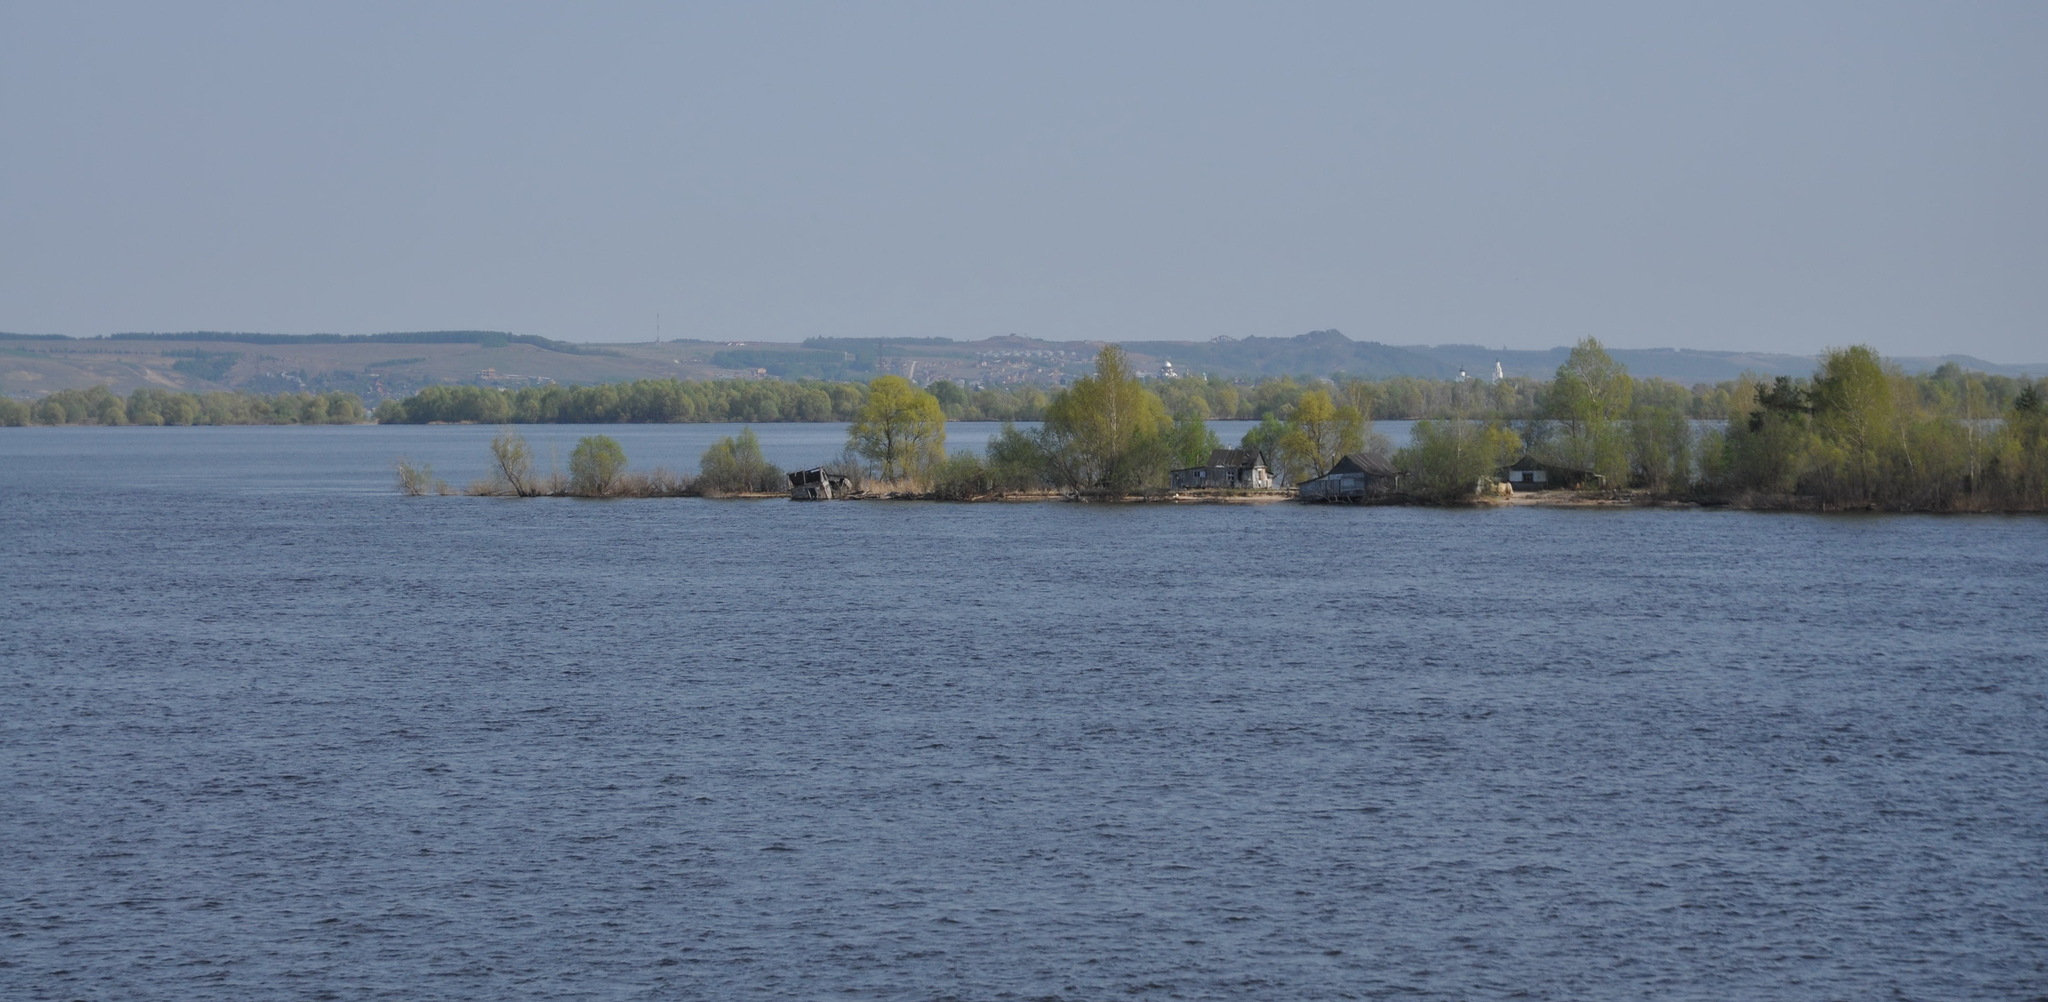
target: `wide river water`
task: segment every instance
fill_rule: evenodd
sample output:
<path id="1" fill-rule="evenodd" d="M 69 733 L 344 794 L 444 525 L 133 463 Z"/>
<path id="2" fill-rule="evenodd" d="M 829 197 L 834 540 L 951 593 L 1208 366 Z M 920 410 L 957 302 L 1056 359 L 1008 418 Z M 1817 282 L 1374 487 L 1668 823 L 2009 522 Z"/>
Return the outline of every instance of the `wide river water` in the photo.
<path id="1" fill-rule="evenodd" d="M 390 462 L 407 454 L 459 484 L 483 474 L 489 427 L 0 429 L 0 996 L 9 999 L 2042 999 L 2048 980 L 2048 521 L 2038 517 L 1818 516 L 1695 510 L 1449 510 L 1296 506 L 406 498 L 395 491 Z M 726 426 L 610 426 L 635 465 L 685 468 Z M 839 425 L 758 427 L 771 460 L 809 466 L 839 451 Z M 525 428 L 544 466 L 593 428 Z"/>

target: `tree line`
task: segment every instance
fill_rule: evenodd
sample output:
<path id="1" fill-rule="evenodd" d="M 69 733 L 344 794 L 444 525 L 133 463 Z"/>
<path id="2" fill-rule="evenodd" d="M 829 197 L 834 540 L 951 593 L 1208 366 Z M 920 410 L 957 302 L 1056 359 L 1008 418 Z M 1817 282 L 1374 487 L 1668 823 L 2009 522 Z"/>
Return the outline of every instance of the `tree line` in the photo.
<path id="1" fill-rule="evenodd" d="M 1932 395 L 1927 382 L 1902 375 L 1870 348 L 1859 346 L 1827 352 L 1812 379 L 1753 384 L 1743 416 L 1707 438 L 1700 478 L 1707 489 L 1768 503 L 1777 496 L 1807 499 L 1822 506 L 1926 510 L 2041 510 L 2048 507 L 2048 379 L 2026 386 L 2002 405 L 1969 379 L 1936 384 Z"/>
<path id="2" fill-rule="evenodd" d="M 1658 380 L 1636 380 L 1594 339 L 1580 341 L 1519 423 L 1495 415 L 1421 419 L 1400 451 L 1373 430 L 1370 400 L 1353 385 L 1295 384 L 1237 444 L 1264 453 L 1284 484 L 1318 477 L 1348 453 L 1385 457 L 1407 479 L 1402 498 L 1455 503 L 1493 492 L 1504 470 L 1523 456 L 1603 490 L 1771 507 L 1878 507 L 1920 510 L 2048 510 L 2048 380 L 2021 383 L 2001 407 L 1985 378 L 1953 371 L 1911 378 L 1866 346 L 1830 350 L 1810 379 L 1754 380 L 1729 397 L 1739 417 L 1723 425 L 1692 417 L 1693 398 Z M 1163 489 L 1173 469 L 1203 465 L 1223 443 L 1209 427 L 1201 398 L 1173 390 L 1179 383 L 1140 380 L 1120 347 L 1102 348 L 1093 374 L 1051 393 L 1035 429 L 1008 421 L 983 451 L 946 451 L 947 412 L 939 393 L 891 375 L 867 383 L 848 417 L 846 448 L 826 468 L 882 490 L 964 499 L 1013 492 L 1125 495 Z M 528 449 L 509 428 L 493 442 L 496 475 L 470 493 L 590 496 L 769 492 L 784 489 L 783 472 L 765 461 L 750 427 L 706 450 L 696 476 L 624 474 L 624 454 L 609 437 L 585 437 L 576 449 L 568 476 L 534 477 Z M 409 493 L 446 492 L 429 474 L 400 463 L 400 478 Z"/>
<path id="3" fill-rule="evenodd" d="M 381 403 L 374 414 L 381 423 L 757 423 L 854 420 L 870 391 L 870 383 L 811 380 L 662 380 L 579 386 L 553 386 L 512 389 L 450 385 L 430 387 L 410 397 Z M 1206 420 L 1284 420 L 1312 394 L 1322 393 L 1334 403 L 1378 420 L 1469 419 L 1515 422 L 1543 419 L 1551 414 L 1555 382 L 1515 376 L 1498 382 L 1400 377 L 1379 380 L 1270 377 L 1249 383 L 1200 376 L 1142 381 L 1172 414 L 1192 414 Z M 1900 377 L 1919 407 L 1954 410 L 1968 419 L 2003 414 L 2032 380 L 1965 371 L 1951 362 L 1931 373 Z M 1061 387 L 1025 385 L 972 388 L 941 379 L 926 386 L 948 421 L 1044 421 Z M 1696 420 L 1727 420 L 1747 414 L 1753 402 L 1755 377 L 1686 386 L 1662 378 L 1631 379 L 1632 395 Z"/>
<path id="4" fill-rule="evenodd" d="M 367 415 L 359 397 L 345 391 L 276 394 L 192 393 L 146 387 L 121 398 L 106 387 L 60 391 L 31 402 L 0 397 L 0 425 L 55 424 L 248 424 L 349 423 L 373 418 L 380 423 L 708 423 L 847 422 L 855 420 L 870 393 L 869 383 L 808 380 L 665 380 L 511 389 L 455 385 L 431 386 L 407 398 L 385 401 Z M 1399 377 L 1380 380 L 1271 377 L 1244 384 L 1214 376 L 1142 381 L 1171 414 L 1210 420 L 1285 421 L 1315 395 L 1379 420 L 1456 419 L 1526 423 L 1552 415 L 1556 383 L 1516 376 L 1497 382 Z M 1998 418 L 2036 381 L 1968 372 L 1951 362 L 1931 373 L 1907 376 L 1892 372 L 1902 399 L 1918 410 L 1951 414 L 1966 421 Z M 1033 385 L 970 388 L 942 379 L 926 386 L 948 421 L 1043 421 L 1062 388 Z M 1631 380 L 1632 396 L 1694 420 L 1729 420 L 1748 415 L 1755 407 L 1757 379 L 1747 378 L 1687 386 L 1656 378 Z"/>
<path id="5" fill-rule="evenodd" d="M 1909 376 L 1865 345 L 1829 350 L 1810 379 L 1749 380 L 1723 389 L 1718 404 L 1735 416 L 1723 426 L 1696 416 L 1702 395 L 1661 380 L 1636 380 L 1596 340 L 1584 339 L 1526 405 L 1417 421 L 1408 446 L 1395 453 L 1371 425 L 1379 384 L 1266 381 L 1251 387 L 1261 421 L 1238 444 L 1264 452 L 1283 482 L 1298 483 L 1326 472 L 1344 455 L 1363 452 L 1385 458 L 1406 476 L 1405 497 L 1452 503 L 1492 492 L 1506 468 L 1524 455 L 1603 490 L 1759 506 L 1928 510 L 2048 510 L 2048 382 L 1988 377 L 1947 366 L 1928 376 Z M 848 456 L 866 461 L 861 471 L 954 498 L 1033 488 L 1125 494 L 1164 487 L 1171 469 L 1202 465 L 1221 442 L 1207 427 L 1206 381 L 1142 381 L 1120 348 L 1109 345 L 1099 353 L 1095 373 L 1049 396 L 1039 428 L 1028 430 L 1007 423 L 982 454 L 944 452 L 945 409 L 938 394 L 889 376 L 876 381 L 849 431 Z M 1505 381 L 1476 392 L 1520 393 Z"/>
<path id="6" fill-rule="evenodd" d="M 123 397 L 102 386 L 58 391 L 31 402 L 0 397 L 0 426 L 53 425 L 181 425 L 353 424 L 363 422 L 368 416 L 359 397 L 348 392 L 255 394 L 220 391 L 193 393 L 144 387 Z"/>
<path id="7" fill-rule="evenodd" d="M 854 420 L 870 391 L 870 383 L 812 380 L 690 380 L 662 379 L 584 386 L 553 386 L 512 389 L 449 385 L 426 388 L 410 397 L 382 402 L 374 414 L 379 423 L 724 423 L 845 422 Z M 1048 397 L 1044 387 L 1004 387 L 969 391 L 943 380 L 929 388 L 941 402 L 952 401 L 952 420 L 1039 420 Z"/>
<path id="8" fill-rule="evenodd" d="M 1283 481 L 1303 482 L 1349 452 L 1390 454 L 1372 419 L 1421 416 L 1407 449 L 1391 456 L 1417 498 L 1442 500 L 1467 498 L 1523 453 L 1588 475 L 1611 489 L 1762 505 L 2014 510 L 2048 508 L 2047 381 L 1985 375 L 1953 365 L 1911 376 L 1862 345 L 1827 352 L 1811 378 L 1746 379 L 1686 388 L 1662 379 L 1635 379 L 1590 338 L 1576 346 L 1551 380 L 1467 381 L 1267 379 L 1249 385 L 1205 378 L 1142 380 L 1118 346 L 1103 348 L 1094 374 L 1063 388 L 1006 387 L 970 390 L 942 380 L 922 389 L 892 375 L 864 384 L 765 380 L 657 381 L 513 390 L 446 385 L 379 406 L 375 417 L 386 422 L 542 423 L 843 421 L 849 423 L 849 446 L 837 466 L 885 481 L 917 485 L 948 497 L 1007 490 L 1130 491 L 1162 487 L 1170 469 L 1201 465 L 1221 443 L 1206 423 L 1221 417 L 1259 422 L 1238 444 L 1263 451 Z M 194 425 L 355 423 L 367 419 L 359 398 L 349 393 L 190 393 L 143 387 L 123 398 L 104 386 L 55 392 L 32 402 L 0 398 L 0 424 Z M 947 456 L 943 445 L 946 420 L 1011 421 L 984 452 Z M 760 472 L 734 443 L 739 465 Z"/>
<path id="9" fill-rule="evenodd" d="M 868 399 L 849 427 L 847 451 L 834 469 L 945 498 L 966 498 L 1013 491 L 1057 490 L 1078 494 L 1125 494 L 1164 486 L 1169 469 L 1203 464 L 1222 443 L 1208 427 L 1203 409 L 1183 398 L 1176 411 L 1153 386 L 1136 376 L 1122 348 L 1110 344 L 1099 351 L 1094 373 L 1048 395 L 1036 428 L 1027 430 L 1008 420 L 983 453 L 964 451 L 949 455 L 944 447 L 947 412 L 937 386 L 920 389 L 893 375 L 871 382 Z M 1288 448 L 1311 448 L 1320 442 L 1304 432 L 1320 412 L 1312 406 L 1294 411 L 1280 431 Z M 1337 410 L 1325 392 L 1309 394 L 1333 414 Z M 1344 419 L 1363 430 L 1364 417 L 1347 409 Z"/>
<path id="10" fill-rule="evenodd" d="M 1726 423 L 1696 424 L 1696 400 L 1657 380 L 1635 380 L 1593 338 L 1580 342 L 1540 395 L 1537 415 L 1516 423 L 1495 419 L 1421 420 L 1397 461 L 1411 472 L 1413 491 L 1447 501 L 1486 491 L 1499 469 L 1524 453 L 1611 490 L 1759 507 L 1949 511 L 2048 510 L 2048 381 L 1981 376 L 1948 364 L 1930 375 L 1909 376 L 1866 345 L 1828 350 L 1811 377 L 1747 380 L 1725 390 Z"/>

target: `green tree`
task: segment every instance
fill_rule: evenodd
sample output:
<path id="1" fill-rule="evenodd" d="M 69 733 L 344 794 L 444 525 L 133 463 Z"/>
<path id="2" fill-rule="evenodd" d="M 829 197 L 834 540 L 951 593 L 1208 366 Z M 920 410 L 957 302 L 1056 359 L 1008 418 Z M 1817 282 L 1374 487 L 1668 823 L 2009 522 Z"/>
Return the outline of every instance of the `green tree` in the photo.
<path id="1" fill-rule="evenodd" d="M 108 387 L 101 385 L 90 390 L 91 413 L 95 421 L 102 425 L 117 426 L 127 424 L 126 401 L 122 398 L 114 395 Z"/>
<path id="2" fill-rule="evenodd" d="M 1810 463 L 1813 441 L 1810 398 L 1804 382 L 1781 376 L 1771 384 L 1752 382 L 1744 392 L 1749 400 L 1732 399 L 1730 406 L 1747 414 L 1730 424 L 1707 459 L 1707 465 L 1721 471 L 1718 480 L 1723 487 L 1736 493 L 1757 492 L 1775 494 L 1793 492 Z"/>
<path id="3" fill-rule="evenodd" d="M 361 399 L 354 394 L 340 391 L 331 391 L 321 396 L 326 406 L 327 422 L 337 424 L 352 424 L 361 423 L 366 420 L 367 415 Z"/>
<path id="4" fill-rule="evenodd" d="M 1041 435 L 1024 432 L 1009 422 L 1004 422 L 997 436 L 990 440 L 986 449 L 986 469 L 994 489 L 1026 491 L 1042 489 L 1055 479 Z"/>
<path id="5" fill-rule="evenodd" d="M 952 419 L 965 419 L 967 410 L 971 407 L 970 397 L 964 389 L 949 380 L 938 380 L 928 386 L 926 391 L 934 396 L 947 416 Z"/>
<path id="6" fill-rule="evenodd" d="M 626 457 L 620 443 L 608 436 L 599 435 L 582 437 L 572 452 L 569 463 L 572 492 L 588 496 L 603 496 L 610 493 L 626 465 Z"/>
<path id="7" fill-rule="evenodd" d="M 1202 412 L 1206 410 L 1206 404 L 1199 398 L 1191 398 L 1174 417 L 1167 433 L 1166 447 L 1169 454 L 1168 462 L 1176 469 L 1205 465 L 1211 453 L 1223 447 L 1218 436 L 1208 428 Z"/>
<path id="8" fill-rule="evenodd" d="M 1422 420 L 1412 428 L 1410 445 L 1396 453 L 1394 465 L 1408 471 L 1411 493 L 1434 500 L 1453 501 L 1471 498 L 1477 491 L 1496 480 L 1498 469 L 1515 461 L 1524 446 L 1519 436 L 1499 422 L 1480 423 L 1468 420 Z"/>
<path id="9" fill-rule="evenodd" d="M 1298 483 L 1326 472 L 1345 454 L 1364 450 L 1365 444 L 1365 420 L 1363 414 L 1353 405 L 1336 406 L 1327 390 L 1317 389 L 1305 393 L 1298 399 L 1287 422 L 1287 430 L 1280 439 L 1277 461 L 1291 479 Z"/>
<path id="10" fill-rule="evenodd" d="M 1991 444 L 1991 459 L 1987 473 L 2003 494 L 2002 502 L 2011 507 L 2036 510 L 2048 507 L 2048 405 L 2033 386 L 2026 386 L 2016 397 Z"/>
<path id="11" fill-rule="evenodd" d="M 35 423 L 47 425 L 61 425 L 69 423 L 70 416 L 62 401 L 53 393 L 37 401 L 32 408 L 33 419 Z"/>
<path id="12" fill-rule="evenodd" d="M 1269 463 L 1275 464 L 1273 468 L 1277 484 L 1283 485 L 1295 482 L 1284 465 L 1278 465 L 1283 442 L 1289 432 L 1287 425 L 1275 416 L 1268 414 L 1255 426 L 1247 431 L 1240 439 L 1239 448 L 1257 450 L 1265 455 Z"/>
<path id="13" fill-rule="evenodd" d="M 1638 399 L 1629 419 L 1630 460 L 1633 482 L 1654 493 L 1663 494 L 1681 492 L 1691 485 L 1695 454 L 1693 430 L 1682 400 L 1674 400 L 1667 395 L 1660 399 Z"/>
<path id="14" fill-rule="evenodd" d="M 204 412 L 200 401 L 195 395 L 182 393 L 173 395 L 164 401 L 163 413 L 166 424 L 181 426 L 189 426 L 199 422 Z"/>
<path id="15" fill-rule="evenodd" d="M 165 423 L 162 411 L 162 398 L 166 395 L 163 391 L 153 388 L 145 387 L 134 390 L 128 398 L 126 407 L 128 422 L 136 425 L 157 426 Z"/>
<path id="16" fill-rule="evenodd" d="M 868 461 L 881 481 L 904 479 L 921 480 L 929 469 L 944 458 L 945 412 L 936 396 L 918 389 L 900 376 L 888 375 L 871 381 L 867 398 L 848 430 L 848 447 Z"/>
<path id="17" fill-rule="evenodd" d="M 1893 383 L 1893 376 L 1875 350 L 1866 345 L 1826 351 L 1814 378 L 1811 393 L 1814 430 L 1829 449 L 1825 491 L 1836 500 L 1870 500 L 1876 496 L 1884 479 L 1893 473 L 1894 459 L 1910 466 L 1911 458 L 1902 451 L 1903 437 Z"/>
<path id="18" fill-rule="evenodd" d="M 1099 351 L 1095 375 L 1082 378 L 1052 400 L 1047 407 L 1042 441 L 1058 478 L 1075 488 L 1100 488 L 1113 491 L 1128 491 L 1163 479 L 1168 455 L 1166 438 L 1172 422 L 1162 401 L 1135 376 L 1121 347 L 1109 344 Z"/>
<path id="19" fill-rule="evenodd" d="M 931 472 L 931 496 L 943 500 L 971 500 L 991 493 L 997 487 L 987 468 L 978 455 L 971 451 L 963 451 L 950 456 L 935 465 Z"/>
<path id="20" fill-rule="evenodd" d="M 758 438 L 749 426 L 738 435 L 720 439 L 701 455 L 697 487 L 705 494 L 717 494 L 778 491 L 787 487 L 782 471 L 766 460 L 760 449 Z"/>
<path id="21" fill-rule="evenodd" d="M 1633 383 L 1626 369 L 1606 352 L 1597 339 L 1581 339 L 1558 370 L 1546 398 L 1546 415 L 1558 423 L 1562 436 L 1560 458 L 1568 464 L 1606 476 L 1608 484 L 1618 485 L 1627 482 L 1627 447 L 1619 425 L 1630 409 Z"/>
<path id="22" fill-rule="evenodd" d="M 2014 451 L 2008 434 L 2016 423 L 2011 417 L 1989 436 L 1970 423 L 2008 390 L 1949 366 L 1929 377 L 1908 377 L 1865 345 L 1828 350 L 1808 383 L 1780 377 L 1771 385 L 1753 383 L 1753 403 L 1745 420 L 1733 421 L 1717 443 L 1709 438 L 1702 464 L 1729 493 L 1797 494 L 1825 505 L 1874 505 L 1921 510 L 1941 510 L 2009 504 L 2014 472 L 2022 467 L 2025 449 Z"/>

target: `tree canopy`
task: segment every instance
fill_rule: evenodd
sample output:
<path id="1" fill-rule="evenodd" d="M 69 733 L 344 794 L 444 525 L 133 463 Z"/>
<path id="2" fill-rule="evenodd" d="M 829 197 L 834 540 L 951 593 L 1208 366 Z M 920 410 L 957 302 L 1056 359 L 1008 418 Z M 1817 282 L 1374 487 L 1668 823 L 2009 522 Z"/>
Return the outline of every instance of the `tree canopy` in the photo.
<path id="1" fill-rule="evenodd" d="M 1418 421 L 1412 430 L 1410 445 L 1395 455 L 1394 463 L 1411 474 L 1413 493 L 1434 500 L 1457 500 L 1471 497 L 1479 487 L 1493 481 L 1501 467 L 1514 462 L 1523 446 L 1520 437 L 1503 425 L 1465 420 Z"/>
<path id="2" fill-rule="evenodd" d="M 701 455 L 696 486 L 705 494 L 723 494 L 779 491 L 786 487 L 781 470 L 766 460 L 760 448 L 757 435 L 748 426 L 736 436 L 721 438 Z"/>
<path id="3" fill-rule="evenodd" d="M 1562 433 L 1561 450 L 1565 463 L 1603 475 L 1614 485 L 1627 481 L 1627 446 L 1619 424 L 1628 414 L 1634 385 L 1625 367 L 1611 357 L 1597 339 L 1589 337 L 1578 342 L 1558 371 L 1546 397 L 1546 415 L 1559 422 Z"/>
<path id="4" fill-rule="evenodd" d="M 1359 409 L 1349 404 L 1338 406 L 1326 390 L 1316 389 L 1301 395 L 1286 423 L 1287 429 L 1279 439 L 1277 461 L 1290 480 L 1300 483 L 1329 471 L 1341 456 L 1365 449 L 1365 418 Z"/>
<path id="5" fill-rule="evenodd" d="M 848 448 L 868 461 L 877 477 L 884 481 L 921 480 L 944 456 L 946 415 L 937 397 L 916 387 L 902 377 L 887 374 L 869 383 L 867 398 L 848 429 Z"/>
<path id="6" fill-rule="evenodd" d="M 572 492 L 597 497 L 609 494 L 626 466 L 626 459 L 622 446 L 610 436 L 599 435 L 582 437 L 572 452 L 569 463 Z"/>
<path id="7" fill-rule="evenodd" d="M 1162 478 L 1168 456 L 1167 438 L 1173 422 L 1163 402 L 1137 379 L 1122 348 L 1107 344 L 1098 354 L 1095 374 L 1080 379 L 1048 404 L 1044 427 L 1044 443 L 1054 463 L 1056 476 L 1072 487 L 1128 491 Z"/>

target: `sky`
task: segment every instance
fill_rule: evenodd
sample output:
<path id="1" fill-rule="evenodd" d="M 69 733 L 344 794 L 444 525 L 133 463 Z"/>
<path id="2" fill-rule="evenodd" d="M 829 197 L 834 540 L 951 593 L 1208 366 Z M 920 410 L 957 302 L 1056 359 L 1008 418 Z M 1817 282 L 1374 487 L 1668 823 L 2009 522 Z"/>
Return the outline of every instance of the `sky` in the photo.
<path id="1" fill-rule="evenodd" d="M 0 3 L 0 330 L 25 333 L 215 330 L 300 333 L 491 329 L 576 341 L 797 340 L 810 336 L 1190 340 L 1341 330 L 1359 341 L 1547 348 L 1594 335 L 1610 346 L 1792 352 L 1863 343 L 1895 356 L 1964 353 L 2007 364 L 2048 361 L 2048 4 L 2036 2 L 1214 3 L 1199 2 L 861 3 L 53 2 Z"/>

